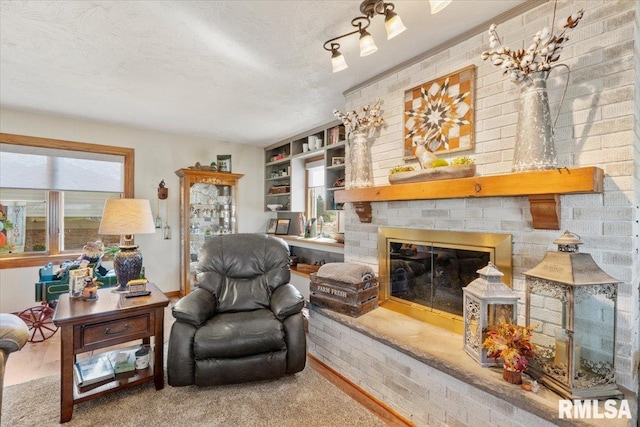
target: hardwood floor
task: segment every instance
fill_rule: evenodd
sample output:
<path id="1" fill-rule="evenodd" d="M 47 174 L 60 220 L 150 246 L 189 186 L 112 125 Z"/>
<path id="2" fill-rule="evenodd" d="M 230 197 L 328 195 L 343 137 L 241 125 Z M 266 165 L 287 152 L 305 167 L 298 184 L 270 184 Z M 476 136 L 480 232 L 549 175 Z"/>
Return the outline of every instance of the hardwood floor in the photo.
<path id="1" fill-rule="evenodd" d="M 11 353 L 8 358 L 5 372 L 4 387 L 60 373 L 60 334 L 57 333 L 48 339 L 39 343 L 28 343 L 19 351 Z"/>

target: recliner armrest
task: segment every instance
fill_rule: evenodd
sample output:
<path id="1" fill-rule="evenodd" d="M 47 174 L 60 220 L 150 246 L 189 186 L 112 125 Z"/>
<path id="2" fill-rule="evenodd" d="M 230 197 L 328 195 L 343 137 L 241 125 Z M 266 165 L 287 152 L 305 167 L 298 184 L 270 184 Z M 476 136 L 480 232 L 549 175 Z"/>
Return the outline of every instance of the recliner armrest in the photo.
<path id="1" fill-rule="evenodd" d="M 217 301 L 214 295 L 208 291 L 199 288 L 179 300 L 172 309 L 172 316 L 178 320 L 186 322 L 198 327 L 203 324 L 215 314 Z"/>
<path id="2" fill-rule="evenodd" d="M 274 291 L 271 298 L 270 307 L 272 311 L 276 316 L 281 321 L 293 314 L 299 313 L 302 309 L 304 305 L 304 299 L 302 295 L 291 283 L 280 286 Z"/>

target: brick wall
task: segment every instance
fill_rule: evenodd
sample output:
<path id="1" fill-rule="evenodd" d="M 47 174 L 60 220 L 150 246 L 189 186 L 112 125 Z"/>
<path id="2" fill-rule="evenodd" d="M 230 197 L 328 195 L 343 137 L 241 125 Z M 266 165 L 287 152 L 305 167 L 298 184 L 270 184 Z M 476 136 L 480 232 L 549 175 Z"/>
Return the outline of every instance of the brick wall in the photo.
<path id="1" fill-rule="evenodd" d="M 513 286 L 523 302 L 525 286 L 523 272 L 538 264 L 547 251 L 556 249 L 552 242 L 566 230 L 579 234 L 584 242 L 581 251 L 589 253 L 604 271 L 620 280 L 618 303 L 616 369 L 617 383 L 638 393 L 639 338 L 638 331 L 640 260 L 638 250 L 640 187 L 640 103 L 639 23 L 640 2 L 629 0 L 615 1 L 586 1 L 559 2 L 555 28 L 559 28 L 567 17 L 581 8 L 585 10 L 584 18 L 573 32 L 559 60 L 571 68 L 569 85 L 555 131 L 559 165 L 568 167 L 597 166 L 605 171 L 604 194 L 561 196 L 561 229 L 557 231 L 536 230 L 532 228 L 528 199 L 523 197 L 386 202 L 372 203 L 373 223 L 361 224 L 351 207 L 347 207 L 345 260 L 364 263 L 377 267 L 377 226 L 504 232 L 513 235 Z M 502 76 L 500 69 L 481 60 L 480 53 L 488 48 L 488 35 L 486 31 L 435 55 L 346 94 L 345 110 L 357 109 L 381 97 L 386 125 L 372 145 L 374 185 L 387 185 L 388 169 L 403 163 L 403 91 L 471 64 L 476 65 L 476 144 L 473 151 L 457 153 L 444 158 L 467 154 L 476 161 L 478 175 L 510 173 L 517 115 L 518 87 Z M 514 49 L 527 47 L 536 31 L 551 24 L 553 1 L 500 24 L 498 30 L 506 45 Z M 552 115 L 558 109 L 566 74 L 562 68 L 552 72 L 548 82 Z M 523 324 L 524 305 L 519 305 L 520 320 Z"/>
<path id="2" fill-rule="evenodd" d="M 309 352 L 322 361 L 338 370 L 352 382 L 365 389 L 376 398 L 395 409 L 418 426 L 445 426 L 450 427 L 471 425 L 475 427 L 503 426 L 522 427 L 528 426 L 545 427 L 554 425 L 535 415 L 510 404 L 489 393 L 483 391 L 425 364 L 399 351 L 314 311 L 310 311 L 311 319 L 309 326 Z"/>

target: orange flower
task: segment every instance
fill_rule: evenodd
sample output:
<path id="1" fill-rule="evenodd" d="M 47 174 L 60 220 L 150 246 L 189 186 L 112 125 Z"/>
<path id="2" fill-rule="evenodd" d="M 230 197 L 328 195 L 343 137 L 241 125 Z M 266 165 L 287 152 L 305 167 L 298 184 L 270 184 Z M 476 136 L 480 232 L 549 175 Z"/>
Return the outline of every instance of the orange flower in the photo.
<path id="1" fill-rule="evenodd" d="M 521 372 L 525 370 L 529 363 L 527 358 L 535 356 L 535 345 L 531 342 L 532 332 L 538 325 L 537 324 L 523 327 L 502 321 L 497 325 L 492 325 L 488 327 L 487 336 L 483 343 L 483 347 L 487 349 L 487 353 L 489 357 L 503 360 L 504 365 L 507 369 Z"/>

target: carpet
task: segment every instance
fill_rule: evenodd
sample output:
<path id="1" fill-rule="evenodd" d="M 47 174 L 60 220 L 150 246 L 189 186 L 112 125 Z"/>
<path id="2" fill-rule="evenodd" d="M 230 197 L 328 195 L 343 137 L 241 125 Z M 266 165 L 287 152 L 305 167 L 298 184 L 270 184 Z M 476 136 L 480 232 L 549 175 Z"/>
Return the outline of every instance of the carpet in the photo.
<path id="1" fill-rule="evenodd" d="M 324 378 L 309 366 L 302 372 L 275 380 L 233 385 L 209 387 L 173 387 L 166 385 L 163 390 L 157 391 L 151 382 L 75 405 L 72 420 L 64 426 L 181 426 L 188 427 L 205 426 L 246 427 L 250 426 L 263 427 L 275 426 L 282 427 L 315 426 L 322 427 L 341 426 L 385 426 L 384 422 Z M 0 425 L 9 427 L 28 426 L 59 426 L 59 376 L 55 375 L 5 388 Z"/>

